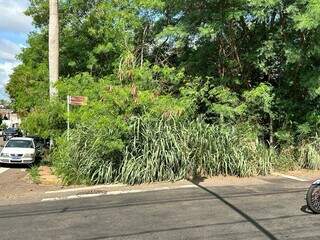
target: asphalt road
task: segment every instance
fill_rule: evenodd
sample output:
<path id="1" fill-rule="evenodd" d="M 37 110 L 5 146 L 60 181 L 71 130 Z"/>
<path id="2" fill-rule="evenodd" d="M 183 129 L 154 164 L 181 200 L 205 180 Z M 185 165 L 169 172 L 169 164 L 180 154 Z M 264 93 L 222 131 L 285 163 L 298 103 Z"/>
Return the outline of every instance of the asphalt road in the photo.
<path id="1" fill-rule="evenodd" d="M 216 187 L 205 187 L 142 193 L 138 193 L 82 199 L 0 207 L 0 239 L 4 240 L 9 239 L 42 239 L 75 239 L 88 240 L 111 239 L 163 239 L 167 240 L 196 239 L 289 239 L 320 239 L 320 230 L 319 225 L 320 215 L 314 215 L 305 211 L 305 191 L 309 183 L 280 178 L 267 180 L 265 184 L 248 186 Z"/>

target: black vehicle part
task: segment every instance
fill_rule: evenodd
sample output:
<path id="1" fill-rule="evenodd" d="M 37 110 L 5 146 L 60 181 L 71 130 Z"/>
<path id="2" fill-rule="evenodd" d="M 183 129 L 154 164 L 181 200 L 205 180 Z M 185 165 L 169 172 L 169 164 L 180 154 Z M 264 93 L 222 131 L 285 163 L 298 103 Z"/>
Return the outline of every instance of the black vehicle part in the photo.
<path id="1" fill-rule="evenodd" d="M 318 182 L 312 184 L 308 190 L 306 198 L 307 202 L 307 205 L 312 212 L 318 214 L 320 214 L 320 181 L 316 181 Z"/>

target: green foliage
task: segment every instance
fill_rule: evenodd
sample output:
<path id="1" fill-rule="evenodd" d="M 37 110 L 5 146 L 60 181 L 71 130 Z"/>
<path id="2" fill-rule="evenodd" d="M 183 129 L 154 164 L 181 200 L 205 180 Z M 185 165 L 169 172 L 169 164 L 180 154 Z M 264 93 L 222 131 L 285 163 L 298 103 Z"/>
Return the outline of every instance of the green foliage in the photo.
<path id="1" fill-rule="evenodd" d="M 120 175 L 121 182 L 132 184 L 147 182 L 162 181 L 173 181 L 185 178 L 199 176 L 233 175 L 242 177 L 260 174 L 268 174 L 272 168 L 273 155 L 269 153 L 266 147 L 257 143 L 257 139 L 251 139 L 240 133 L 237 129 L 227 126 L 211 126 L 201 121 L 187 122 L 180 122 L 173 119 L 163 119 L 159 121 L 155 120 L 151 122 L 137 121 L 134 125 L 134 134 L 127 147 Z"/>
<path id="2" fill-rule="evenodd" d="M 319 96 L 319 56 L 320 50 L 318 17 L 319 3 L 313 0 L 295 1 L 272 0 L 268 1 L 245 0 L 241 1 L 206 1 L 199 7 L 195 1 L 166 1 L 166 6 L 170 13 L 164 15 L 160 23 L 167 22 L 161 30 L 169 38 L 166 59 L 175 66 L 183 67 L 188 75 L 193 75 L 191 82 L 198 93 L 197 99 L 198 113 L 205 114 L 208 122 L 215 122 L 223 120 L 229 122 L 235 119 L 239 122 L 250 120 L 259 123 L 267 136 L 279 131 L 295 132 L 298 126 L 307 123 L 314 129 L 317 124 L 307 116 L 318 116 Z M 181 37 L 177 37 L 177 33 L 183 30 Z M 251 100 L 251 94 L 257 98 Z M 181 41 L 185 44 L 179 48 Z M 196 82 L 200 76 L 201 82 Z"/>
<path id="3" fill-rule="evenodd" d="M 31 4 L 26 13 L 33 18 L 36 31 L 30 34 L 27 46 L 18 57 L 21 63 L 14 71 L 6 88 L 12 100 L 12 107 L 24 116 L 22 127 L 29 133 L 55 139 L 57 148 L 54 157 L 58 171 L 62 175 L 67 172 L 65 182 L 110 182 L 119 180 L 130 183 L 160 180 L 173 180 L 196 174 L 231 174 L 242 176 L 269 172 L 272 167 L 278 169 L 292 169 L 298 166 L 318 168 L 318 148 L 311 139 L 319 133 L 320 121 L 320 75 L 319 71 L 320 53 L 320 5 L 318 0 L 287 1 L 283 0 L 222 0 L 210 1 L 154 0 L 93 1 L 80 0 L 60 1 L 60 80 L 57 86 L 60 96 L 53 102 L 48 104 L 48 0 L 31 0 Z M 89 98 L 88 106 L 71 107 L 70 119 L 74 146 L 66 140 L 66 95 L 83 95 Z M 141 120 L 138 132 L 129 128 L 131 121 L 137 118 Z M 86 148 L 75 137 L 85 141 L 85 131 L 91 134 L 91 138 Z M 206 123 L 192 121 L 200 117 Z M 80 152 L 75 157 L 69 149 Z M 176 120 L 158 120 L 172 117 Z M 68 160 L 65 166 L 62 160 L 64 157 Z M 271 148 L 267 149 L 263 143 L 268 143 Z M 111 137 L 106 136 L 109 130 Z"/>
<path id="4" fill-rule="evenodd" d="M 16 67 L 13 73 L 10 77 L 10 82 L 7 84 L 6 89 L 12 100 L 12 107 L 19 112 L 25 114 L 37 106 L 42 106 L 44 101 L 48 99 L 49 92 L 48 75 L 48 65 L 47 61 L 48 57 L 47 34 L 42 32 L 40 33 L 31 33 L 28 40 L 29 47 L 24 49 L 18 57 L 22 64 Z"/>
<path id="5" fill-rule="evenodd" d="M 78 125 L 78 127 L 70 132 L 70 137 L 69 141 L 65 133 L 57 142 L 57 145 L 51 157 L 56 173 L 62 177 L 64 183 L 92 184 L 107 183 L 114 182 L 117 176 L 118 169 L 121 162 L 124 143 L 121 138 L 124 133 L 123 124 L 121 120 L 115 121 L 110 121 L 110 119 L 99 119 L 99 122 L 92 121 L 92 122 L 82 125 Z M 101 122 L 104 122 L 103 127 L 100 126 Z"/>
<path id="6" fill-rule="evenodd" d="M 137 117 L 141 117 L 145 119 L 153 119 L 163 116 L 183 116 L 188 106 L 188 101 L 181 100 L 168 96 L 158 96 L 150 91 L 137 91 L 137 95 L 133 94 L 133 87 L 122 85 L 111 85 L 113 79 L 95 79 L 88 74 L 82 74 L 71 78 L 62 80 L 58 85 L 61 103 L 65 100 L 67 94 L 76 95 L 85 95 L 89 97 L 88 105 L 80 107 L 72 107 L 70 115 L 71 130 L 69 141 L 65 132 L 61 137 L 56 137 L 56 146 L 51 157 L 54 166 L 56 170 L 57 174 L 61 175 L 65 183 L 84 183 L 89 184 L 108 183 L 116 181 L 119 179 L 118 172 L 123 159 L 124 150 L 129 141 L 131 134 L 129 127 L 131 120 Z M 28 118 L 27 123 L 32 122 Z"/>
<path id="7" fill-rule="evenodd" d="M 315 0 L 306 0 L 308 1 L 304 1 L 306 6 L 303 13 L 299 12 L 296 13 L 295 20 L 297 23 L 297 27 L 300 29 L 313 29 L 318 27 L 320 22 L 320 5 L 319 1 Z"/>
<path id="8" fill-rule="evenodd" d="M 7 84 L 6 89 L 10 95 L 14 99 L 12 102 L 12 107 L 20 112 L 24 114 L 30 111 L 37 106 L 42 106 L 44 101 L 48 100 L 48 86 L 49 88 L 48 79 L 48 66 L 45 64 L 40 64 L 35 68 L 28 66 L 21 65 L 16 68 L 14 72 L 11 76 L 11 81 Z"/>
<path id="9" fill-rule="evenodd" d="M 111 122 L 104 121 L 103 128 L 98 122 L 88 125 L 79 125 L 70 132 L 70 141 L 64 135 L 58 141 L 52 157 L 57 174 L 61 175 L 65 183 L 85 183 L 90 184 L 120 182 L 131 184 L 159 181 L 173 181 L 185 178 L 198 176 L 233 175 L 242 177 L 260 174 L 267 174 L 271 171 L 275 155 L 264 146 L 258 143 L 256 139 L 250 139 L 233 127 L 210 126 L 201 121 L 187 122 L 180 122 L 170 118 L 163 118 L 159 121 L 155 120 L 151 121 L 139 119 L 134 120 L 129 130 L 120 120 Z"/>
<path id="10" fill-rule="evenodd" d="M 60 138 L 52 156 L 53 163 L 57 173 L 63 178 L 65 183 L 84 183 L 89 184 L 121 182 L 128 184 L 137 184 L 158 181 L 173 181 L 200 176 L 232 175 L 243 177 L 269 174 L 272 170 L 283 171 L 294 170 L 302 166 L 308 168 L 319 169 L 319 150 L 318 141 L 296 148 L 289 147 L 278 150 L 272 148 L 270 149 L 259 141 L 256 135 L 251 135 L 248 126 L 210 125 L 200 120 L 188 121 L 170 117 L 164 117 L 159 120 L 155 119 L 148 119 L 134 118 L 125 124 L 121 118 L 116 121 L 109 122 L 101 119 L 89 125 L 79 125 L 70 132 L 70 141 L 64 136 Z"/>
<path id="11" fill-rule="evenodd" d="M 28 173 L 33 183 L 39 184 L 40 183 L 40 179 L 39 166 L 35 166 L 37 165 L 33 166 L 27 170 Z"/>
<path id="12" fill-rule="evenodd" d="M 225 118 L 235 120 L 236 117 L 240 116 L 243 112 L 245 108 L 245 105 L 241 105 L 238 96 L 229 89 L 225 87 L 220 86 L 214 88 L 209 91 L 209 98 L 211 98 L 210 103 L 209 111 L 210 111 L 220 116 L 220 118 L 223 124 Z"/>
<path id="13" fill-rule="evenodd" d="M 275 117 L 274 115 L 273 108 L 274 96 L 272 88 L 266 84 L 262 83 L 260 85 L 253 89 L 249 91 L 245 91 L 243 94 L 244 101 L 246 106 L 246 114 L 250 120 L 256 123 L 256 124 L 260 124 L 263 125 L 263 119 L 269 118 L 273 119 Z"/>
<path id="14" fill-rule="evenodd" d="M 309 169 L 318 170 L 320 169 L 320 141 L 319 137 L 317 137 L 311 142 L 306 143 L 302 144 L 299 149 L 300 155 L 300 164 L 304 167 Z"/>
<path id="15" fill-rule="evenodd" d="M 40 136 L 44 138 L 51 138 L 49 137 L 55 138 L 62 135 L 61 134 L 65 131 L 66 127 L 65 108 L 65 104 L 55 101 L 57 102 L 44 102 L 44 105 L 35 109 L 22 120 L 22 128 L 30 135 L 36 136 Z"/>

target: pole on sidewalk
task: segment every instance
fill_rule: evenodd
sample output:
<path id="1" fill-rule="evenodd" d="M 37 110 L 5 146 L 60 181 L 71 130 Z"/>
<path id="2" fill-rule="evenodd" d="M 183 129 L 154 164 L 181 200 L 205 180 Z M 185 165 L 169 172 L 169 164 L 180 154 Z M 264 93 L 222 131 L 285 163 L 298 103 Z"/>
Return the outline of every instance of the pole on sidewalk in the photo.
<path id="1" fill-rule="evenodd" d="M 49 83 L 50 83 L 49 87 L 50 99 L 51 99 L 57 96 L 57 90 L 55 85 L 59 78 L 59 26 L 58 5 L 58 0 L 49 0 Z"/>
<path id="2" fill-rule="evenodd" d="M 58 4 L 58 0 L 49 0 L 49 39 L 48 43 L 49 47 L 49 60 L 48 58 L 49 64 L 49 91 L 50 101 L 51 101 L 58 95 L 57 90 L 55 86 L 59 78 L 59 27 Z M 51 136 L 50 143 L 50 149 L 52 149 L 54 143 L 52 138 Z"/>

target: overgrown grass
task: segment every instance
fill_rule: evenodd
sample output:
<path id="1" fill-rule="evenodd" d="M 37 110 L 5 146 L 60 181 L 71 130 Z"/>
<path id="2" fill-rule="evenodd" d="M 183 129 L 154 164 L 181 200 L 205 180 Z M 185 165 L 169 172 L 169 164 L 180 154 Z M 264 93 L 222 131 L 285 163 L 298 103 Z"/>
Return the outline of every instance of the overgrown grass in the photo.
<path id="1" fill-rule="evenodd" d="M 178 122 L 172 118 L 145 122 L 138 119 L 132 126 L 132 131 L 125 138 L 115 131 L 115 128 L 98 129 L 93 126 L 81 126 L 71 132 L 70 141 L 67 141 L 65 136 L 58 141 L 58 146 L 51 155 L 56 172 L 62 177 L 65 183 L 79 183 L 92 184 L 120 182 L 130 184 L 159 181 L 171 181 L 198 176 L 233 175 L 242 177 L 269 173 L 272 169 L 272 163 L 275 157 L 274 153 L 261 144 L 254 138 L 249 138 L 240 133 L 235 127 L 227 126 L 212 126 L 200 121 L 186 122 L 188 121 Z"/>
<path id="2" fill-rule="evenodd" d="M 320 138 L 317 137 L 311 141 L 307 143 L 304 143 L 299 146 L 299 160 L 301 167 L 314 170 L 320 170 Z"/>
<path id="3" fill-rule="evenodd" d="M 120 182 L 128 184 L 137 184 L 158 181 L 173 181 L 201 176 L 230 175 L 244 177 L 259 175 L 266 175 L 275 170 L 285 171 L 300 168 L 320 169 L 319 139 L 296 147 L 290 147 L 283 149 L 277 149 L 269 148 L 260 142 L 256 136 L 249 136 L 240 127 L 224 125 L 209 125 L 201 121 L 177 121 L 173 118 L 165 119 L 148 121 L 136 120 L 131 127 L 132 129 L 125 136 L 117 127 L 103 128 L 92 125 L 83 125 L 79 126 L 71 132 L 69 142 L 64 135 L 58 142 L 57 146 L 51 156 L 56 173 L 62 177 L 65 183 L 95 184 Z"/>
<path id="4" fill-rule="evenodd" d="M 40 183 L 40 179 L 39 166 L 35 165 L 33 166 L 27 170 L 28 173 L 31 179 L 34 183 L 38 184 Z"/>
<path id="5" fill-rule="evenodd" d="M 89 184 L 110 183 L 115 181 L 122 156 L 122 151 L 124 145 L 115 128 L 98 128 L 93 125 L 89 126 L 83 125 L 70 132 L 70 138 L 69 142 L 66 135 L 59 139 L 57 146 L 51 156 L 55 172 L 62 177 L 63 181 L 68 184 L 74 183 L 85 184 Z"/>
<path id="6" fill-rule="evenodd" d="M 132 184 L 139 183 L 168 180 L 173 181 L 185 178 L 199 176 L 232 175 L 243 177 L 262 174 L 267 174 L 271 171 L 274 154 L 256 140 L 252 139 L 247 139 L 242 135 L 237 132 L 236 128 L 228 126 L 210 126 L 200 121 L 188 122 L 177 122 L 172 119 L 144 123 L 138 120 L 134 127 L 134 136 L 126 150 L 124 159 L 119 176 L 121 182 Z"/>

